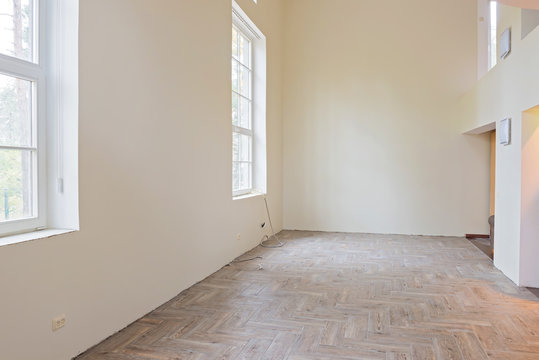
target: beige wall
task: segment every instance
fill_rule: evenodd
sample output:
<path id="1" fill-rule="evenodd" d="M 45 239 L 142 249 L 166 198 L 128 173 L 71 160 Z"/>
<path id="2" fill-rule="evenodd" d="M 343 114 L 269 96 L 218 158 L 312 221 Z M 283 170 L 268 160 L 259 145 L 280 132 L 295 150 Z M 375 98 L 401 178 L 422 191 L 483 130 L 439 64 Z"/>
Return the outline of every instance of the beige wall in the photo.
<path id="1" fill-rule="evenodd" d="M 90 347 L 218 269 L 259 242 L 262 235 L 259 225 L 265 216 L 262 197 L 233 202 L 231 195 L 231 106 L 230 83 L 231 2 L 207 0 L 186 1 L 168 0 L 80 0 L 80 232 L 0 248 L 0 359 L 19 360 L 65 360 Z M 238 0 L 267 38 L 268 63 L 267 114 L 268 163 L 268 198 L 274 226 L 278 231 L 282 227 L 281 58 L 281 1 L 260 1 L 257 6 L 250 0 Z M 67 314 L 67 326 L 56 332 L 51 332 L 51 318 L 63 313 Z"/>
<path id="2" fill-rule="evenodd" d="M 468 0 L 446 1 L 414 1 L 342 0 L 328 1 L 286 0 L 284 118 L 284 228 L 358 232 L 419 234 L 463 235 L 467 233 L 488 233 L 489 179 L 489 137 L 462 136 L 458 120 L 448 115 L 458 98 L 472 87 L 477 78 L 476 3 Z"/>

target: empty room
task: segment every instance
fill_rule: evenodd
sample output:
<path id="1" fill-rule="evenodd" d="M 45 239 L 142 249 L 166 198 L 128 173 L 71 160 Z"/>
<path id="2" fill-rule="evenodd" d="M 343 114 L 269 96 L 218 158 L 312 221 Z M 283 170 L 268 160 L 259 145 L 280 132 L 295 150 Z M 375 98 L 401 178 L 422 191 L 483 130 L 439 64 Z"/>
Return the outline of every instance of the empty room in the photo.
<path id="1" fill-rule="evenodd" d="M 471 359 L 539 360 L 539 0 L 0 0 L 0 360 L 170 360 L 189 359 L 388 360 Z"/>

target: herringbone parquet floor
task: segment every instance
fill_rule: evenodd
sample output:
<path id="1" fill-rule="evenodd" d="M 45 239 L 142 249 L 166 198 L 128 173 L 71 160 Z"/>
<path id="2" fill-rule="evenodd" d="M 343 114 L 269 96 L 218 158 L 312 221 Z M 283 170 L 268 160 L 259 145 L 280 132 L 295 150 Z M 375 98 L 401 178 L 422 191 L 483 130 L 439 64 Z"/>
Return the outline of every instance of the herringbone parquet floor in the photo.
<path id="1" fill-rule="evenodd" d="M 253 261 L 231 264 L 185 291 L 167 303 L 76 359 L 84 360 L 213 359 L 284 359 L 295 360 L 318 359 L 478 359 L 539 359 L 539 301 L 525 289 L 520 289 L 492 266 L 491 260 L 465 239 L 453 238 L 299 232 L 282 232 L 285 247 L 277 249 L 256 248 L 242 257 L 263 256 Z"/>

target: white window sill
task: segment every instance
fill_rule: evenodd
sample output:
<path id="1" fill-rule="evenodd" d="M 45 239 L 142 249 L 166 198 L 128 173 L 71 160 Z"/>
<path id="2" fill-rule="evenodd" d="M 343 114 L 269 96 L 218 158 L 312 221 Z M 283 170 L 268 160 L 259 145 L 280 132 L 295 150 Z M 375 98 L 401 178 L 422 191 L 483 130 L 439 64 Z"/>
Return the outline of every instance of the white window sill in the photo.
<path id="1" fill-rule="evenodd" d="M 45 229 L 43 230 L 33 231 L 31 232 L 19 234 L 4 236 L 6 237 L 0 237 L 0 246 L 4 246 L 24 242 L 48 238 L 59 235 L 64 234 L 71 233 L 77 230 L 59 229 Z"/>
<path id="2" fill-rule="evenodd" d="M 234 196 L 233 195 L 233 200 L 240 200 L 245 199 L 252 198 L 260 196 L 264 196 L 265 194 L 258 192 L 253 192 L 242 195 Z"/>

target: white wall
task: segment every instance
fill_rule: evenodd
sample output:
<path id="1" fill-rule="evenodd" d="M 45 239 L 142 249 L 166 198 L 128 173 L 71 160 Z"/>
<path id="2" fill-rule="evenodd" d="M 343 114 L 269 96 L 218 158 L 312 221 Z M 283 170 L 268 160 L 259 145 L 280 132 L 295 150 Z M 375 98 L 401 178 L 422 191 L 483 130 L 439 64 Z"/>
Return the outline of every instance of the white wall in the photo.
<path id="1" fill-rule="evenodd" d="M 507 27 L 512 27 L 512 51 L 508 58 L 499 62 L 472 90 L 461 99 L 454 117 L 460 120 L 463 132 L 482 127 L 494 121 L 498 122 L 507 117 L 512 118 L 512 143 L 507 146 L 497 146 L 496 155 L 496 208 L 494 264 L 517 284 L 539 287 L 539 283 L 523 283 L 520 278 L 523 270 L 520 256 L 522 252 L 521 245 L 522 171 L 522 122 L 523 112 L 539 104 L 539 69 L 537 65 L 539 61 L 539 32 L 537 28 L 522 40 L 520 35 L 521 23 L 521 9 L 500 5 L 498 30 L 501 34 Z"/>
<path id="2" fill-rule="evenodd" d="M 521 155 L 521 114 L 517 112 L 508 112 L 503 116 L 497 116 L 500 120 L 506 117 L 511 117 L 511 145 L 499 145 L 499 131 L 497 141 L 496 149 L 495 202 L 496 206 L 495 213 L 494 262 L 495 266 L 502 270 L 510 279 L 519 284 L 520 225 L 521 207 L 521 164 L 519 160 Z"/>
<path id="3" fill-rule="evenodd" d="M 333 1 L 289 0 L 285 8 L 284 157 L 284 227 L 290 229 L 385 233 L 459 235 L 467 233 L 488 233 L 489 140 L 487 136 L 477 137 L 461 135 L 458 120 L 449 115 L 458 98 L 472 87 L 477 78 L 477 3 L 468 0 L 446 1 L 442 0 L 424 1 L 337 0 Z"/>
<path id="4" fill-rule="evenodd" d="M 539 287 L 539 263 L 537 260 L 537 254 L 539 254 L 539 150 L 539 106 L 523 113 L 522 120 L 522 174 L 521 187 L 522 185 L 521 222 L 520 261 L 520 284 L 526 286 Z"/>
<path id="5" fill-rule="evenodd" d="M 56 229 L 79 229 L 79 220 L 78 137 L 79 94 L 78 71 L 79 58 L 78 54 L 79 0 L 50 0 L 41 4 L 47 6 L 47 15 L 50 20 L 46 24 L 48 34 L 53 34 L 47 43 L 48 49 L 46 56 L 48 77 L 46 82 L 47 86 L 47 132 L 46 136 L 47 152 L 47 226 Z"/>
<path id="6" fill-rule="evenodd" d="M 59 360 L 68 359 L 105 338 L 210 274 L 259 242 L 262 235 L 259 224 L 265 217 L 262 197 L 233 202 L 231 195 L 231 107 L 230 82 L 231 2 L 207 0 L 186 1 L 168 0 L 80 0 L 80 232 L 48 239 L 0 247 L 0 359 L 19 360 Z M 274 228 L 282 229 L 281 54 L 281 1 L 261 1 L 256 5 L 250 0 L 238 0 L 240 4 L 267 37 L 268 63 L 267 131 L 268 147 L 268 197 Z M 67 326 L 56 332 L 51 332 L 51 318 L 63 313 L 67 314 Z"/>

